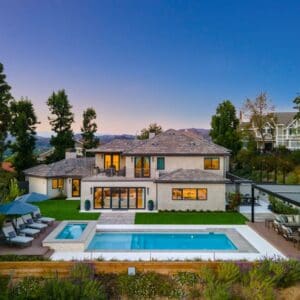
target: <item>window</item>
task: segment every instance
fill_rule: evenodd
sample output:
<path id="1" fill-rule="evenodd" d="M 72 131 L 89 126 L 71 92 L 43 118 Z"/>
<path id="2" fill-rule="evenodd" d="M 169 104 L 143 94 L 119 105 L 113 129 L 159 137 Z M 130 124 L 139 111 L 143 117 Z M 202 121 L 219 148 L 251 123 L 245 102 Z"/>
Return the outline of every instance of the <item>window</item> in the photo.
<path id="1" fill-rule="evenodd" d="M 220 168 L 220 162 L 218 157 L 208 157 L 204 158 L 204 169 L 209 170 L 219 170 Z"/>
<path id="2" fill-rule="evenodd" d="M 164 170 L 165 168 L 165 158 L 163 157 L 157 157 L 157 170 Z"/>
<path id="3" fill-rule="evenodd" d="M 207 200 L 207 189 L 205 188 L 197 188 L 199 189 L 193 188 L 173 188 L 172 191 L 172 200 Z"/>
<path id="4" fill-rule="evenodd" d="M 111 168 L 115 168 L 116 171 L 119 171 L 120 167 L 120 155 L 118 154 L 105 154 L 104 157 L 104 168 L 107 169 Z"/>
<path id="5" fill-rule="evenodd" d="M 150 177 L 150 157 L 135 157 L 135 177 L 138 178 Z"/>
<path id="6" fill-rule="evenodd" d="M 52 181 L 52 189 L 62 189 L 64 186 L 64 179 L 60 178 L 53 178 Z"/>

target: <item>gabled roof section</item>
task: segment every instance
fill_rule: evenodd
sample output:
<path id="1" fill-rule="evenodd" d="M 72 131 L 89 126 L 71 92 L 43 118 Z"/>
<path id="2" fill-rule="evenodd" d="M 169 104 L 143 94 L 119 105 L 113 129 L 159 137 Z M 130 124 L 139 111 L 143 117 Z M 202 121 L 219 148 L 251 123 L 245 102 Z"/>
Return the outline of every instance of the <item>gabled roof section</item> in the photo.
<path id="1" fill-rule="evenodd" d="M 54 163 L 48 164 L 43 164 L 24 170 L 24 174 L 28 176 L 43 177 L 83 177 L 92 175 L 95 164 L 95 158 L 92 157 L 88 158 L 75 158 L 65 159 Z"/>
<path id="2" fill-rule="evenodd" d="M 134 140 L 118 139 L 114 139 L 114 140 L 110 142 L 100 146 L 98 148 L 87 150 L 87 152 L 102 153 L 109 152 L 114 153 L 112 152 L 121 153 L 127 151 L 145 142 L 144 140 Z"/>
<path id="3" fill-rule="evenodd" d="M 172 129 L 170 129 L 150 139 L 146 140 L 142 143 L 123 152 L 124 155 L 230 155 L 230 150 L 223 147 L 215 144 L 199 136 L 190 132 L 179 131 Z"/>
<path id="4" fill-rule="evenodd" d="M 293 121 L 296 114 L 296 112 L 275 112 L 274 115 L 276 120 L 276 124 L 283 124 L 287 126 L 288 125 Z"/>
<path id="5" fill-rule="evenodd" d="M 226 183 L 231 181 L 227 179 L 220 175 L 210 172 L 204 171 L 200 169 L 177 169 L 177 170 L 167 173 L 164 174 L 157 179 L 156 178 L 155 182 L 162 183 L 216 183 Z"/>

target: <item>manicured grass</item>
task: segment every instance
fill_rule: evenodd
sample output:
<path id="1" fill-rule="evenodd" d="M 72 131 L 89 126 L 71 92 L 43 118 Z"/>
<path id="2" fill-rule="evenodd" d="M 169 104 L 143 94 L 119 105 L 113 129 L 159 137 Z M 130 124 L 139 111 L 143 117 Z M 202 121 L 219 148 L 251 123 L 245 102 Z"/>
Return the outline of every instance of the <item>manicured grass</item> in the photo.
<path id="1" fill-rule="evenodd" d="M 188 224 L 235 224 L 244 224 L 248 219 L 241 214 L 236 212 L 160 212 L 156 213 L 136 213 L 135 220 L 135 224 Z"/>
<path id="2" fill-rule="evenodd" d="M 56 199 L 54 200 L 49 200 L 38 203 L 33 203 L 34 205 L 38 205 L 41 211 L 42 215 L 55 218 L 55 219 L 60 221 L 65 220 L 98 220 L 100 213 L 79 213 L 80 200 L 72 200 Z"/>

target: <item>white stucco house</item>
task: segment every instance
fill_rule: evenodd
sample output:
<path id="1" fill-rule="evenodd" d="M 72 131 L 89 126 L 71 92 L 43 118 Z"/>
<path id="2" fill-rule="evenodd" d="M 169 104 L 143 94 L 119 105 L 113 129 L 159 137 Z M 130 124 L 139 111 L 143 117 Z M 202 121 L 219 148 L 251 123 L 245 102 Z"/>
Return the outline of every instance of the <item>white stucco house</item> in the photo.
<path id="1" fill-rule="evenodd" d="M 154 202 L 154 208 L 160 210 L 225 210 L 226 200 L 226 185 L 230 183 L 226 176 L 229 166 L 230 151 L 188 131 L 179 131 L 171 129 L 146 140 L 114 140 L 95 149 L 88 150 L 96 155 L 92 158 L 70 158 L 48 165 L 41 165 L 25 170 L 24 172 L 29 183 L 30 192 L 40 192 L 55 197 L 63 193 L 70 199 L 81 199 L 81 210 L 85 210 L 85 201 L 90 200 L 90 211 L 123 209 L 128 210 L 147 210 L 147 204 L 150 199 Z"/>

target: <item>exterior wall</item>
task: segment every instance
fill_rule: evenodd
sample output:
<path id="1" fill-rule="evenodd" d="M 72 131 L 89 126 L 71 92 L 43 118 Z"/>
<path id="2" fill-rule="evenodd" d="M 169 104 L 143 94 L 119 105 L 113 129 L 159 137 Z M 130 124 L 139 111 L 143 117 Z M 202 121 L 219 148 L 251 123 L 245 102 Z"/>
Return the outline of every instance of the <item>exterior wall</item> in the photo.
<path id="1" fill-rule="evenodd" d="M 219 157 L 220 161 L 220 170 L 204 170 L 204 157 L 215 157 L 212 155 L 210 156 L 158 156 L 159 157 L 165 157 L 165 169 L 164 171 L 168 172 L 173 171 L 180 168 L 187 169 L 199 169 L 216 174 L 224 177 L 226 173 L 229 169 L 229 157 L 225 157 L 221 156 Z M 134 155 L 126 158 L 126 178 L 134 178 Z M 150 157 L 151 178 L 157 177 L 157 156 L 155 156 Z"/>
<path id="2" fill-rule="evenodd" d="M 48 198 L 53 198 L 58 197 L 63 193 L 65 196 L 66 194 L 66 179 L 64 179 L 64 187 L 62 192 L 58 189 L 52 189 L 52 178 L 48 178 L 47 181 L 47 189 L 48 193 L 46 194 L 50 197 Z"/>
<path id="3" fill-rule="evenodd" d="M 157 194 L 158 202 L 158 210 L 196 210 L 198 211 L 203 210 L 216 210 L 225 211 L 225 196 L 226 189 L 225 184 L 183 184 L 175 183 L 171 184 L 164 183 L 166 184 L 158 184 L 158 196 Z M 207 200 L 172 200 L 172 188 L 207 188 Z"/>
<path id="4" fill-rule="evenodd" d="M 151 181 L 82 181 L 81 186 L 81 210 L 84 210 L 84 201 L 87 199 L 91 201 L 91 209 L 94 209 L 94 197 L 93 193 L 95 187 L 144 187 L 145 189 L 145 209 L 147 209 L 147 204 L 148 200 L 152 199 L 153 200 L 155 204 L 155 209 L 156 207 L 156 184 Z"/>
<path id="5" fill-rule="evenodd" d="M 29 183 L 29 193 L 35 192 L 37 193 L 46 194 L 47 196 L 47 180 L 46 178 L 42 178 L 29 176 L 28 175 L 27 179 Z"/>

